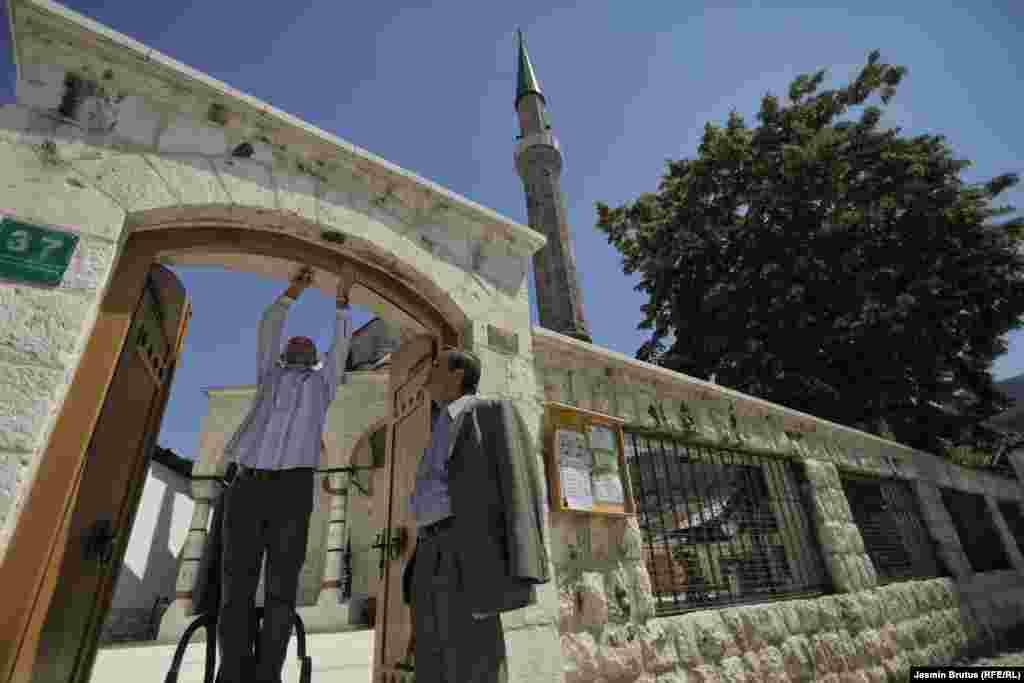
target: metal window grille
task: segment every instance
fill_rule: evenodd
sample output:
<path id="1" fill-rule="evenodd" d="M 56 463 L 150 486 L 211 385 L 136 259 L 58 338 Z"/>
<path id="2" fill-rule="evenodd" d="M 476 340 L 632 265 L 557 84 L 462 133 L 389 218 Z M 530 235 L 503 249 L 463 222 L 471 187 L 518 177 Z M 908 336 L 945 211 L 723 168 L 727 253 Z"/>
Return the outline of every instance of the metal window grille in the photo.
<path id="1" fill-rule="evenodd" d="M 860 530 L 866 550 L 875 567 L 880 583 L 917 578 L 928 578 L 944 575 L 943 567 L 939 564 L 933 543 L 921 518 L 915 496 L 907 483 L 902 480 L 860 476 L 843 473 L 841 479 L 844 491 L 852 509 L 854 520 Z"/>
<path id="2" fill-rule="evenodd" d="M 984 496 L 940 487 L 942 500 L 951 517 L 968 560 L 973 570 L 978 573 L 1011 568 L 1006 554 L 1002 539 L 993 521 Z"/>
<path id="3" fill-rule="evenodd" d="M 1024 554 L 1024 514 L 1022 514 L 1021 503 L 1016 501 L 1004 501 L 999 502 L 998 506 L 1011 534 L 1015 540 L 1019 550 Z"/>
<path id="4" fill-rule="evenodd" d="M 641 531 L 644 536 L 644 551 L 659 614 L 673 614 L 714 605 L 743 603 L 823 593 L 829 585 L 799 477 L 803 472 L 787 462 L 724 449 L 688 444 L 667 435 L 629 430 L 626 435 L 626 453 Z"/>

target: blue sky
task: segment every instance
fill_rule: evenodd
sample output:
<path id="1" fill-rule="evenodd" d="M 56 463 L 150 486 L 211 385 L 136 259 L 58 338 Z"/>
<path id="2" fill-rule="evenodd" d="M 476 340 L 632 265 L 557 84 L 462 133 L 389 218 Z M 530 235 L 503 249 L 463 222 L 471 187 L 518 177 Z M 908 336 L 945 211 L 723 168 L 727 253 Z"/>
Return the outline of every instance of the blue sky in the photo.
<path id="1" fill-rule="evenodd" d="M 911 133 L 945 133 L 957 154 L 975 161 L 964 177 L 971 182 L 1004 172 L 1024 172 L 1024 150 L 1019 121 L 1024 105 L 1024 54 L 1019 48 L 1024 26 L 1024 6 L 1017 0 L 940 2 L 772 3 L 654 3 L 448 2 L 432 7 L 415 4 L 312 2 L 264 3 L 236 0 L 195 3 L 69 0 L 65 5 L 219 79 L 512 218 L 527 223 L 522 186 L 513 168 L 515 61 L 515 27 L 523 28 L 565 157 L 563 176 L 586 310 L 595 343 L 631 355 L 647 336 L 636 328 L 644 300 L 633 288 L 638 278 L 622 274 L 620 257 L 595 227 L 594 201 L 617 205 L 655 187 L 668 157 L 694 156 L 705 121 L 722 122 L 734 107 L 753 124 L 760 97 L 767 91 L 783 94 L 794 75 L 828 67 L 827 88 L 854 76 L 872 49 L 881 49 L 883 59 L 910 68 L 884 120 Z M 207 407 L 201 388 L 254 382 L 255 326 L 262 309 L 286 284 L 214 269 L 180 269 L 180 274 L 193 299 L 194 315 L 160 441 L 186 457 L 197 454 L 199 422 Z M 332 301 L 312 291 L 294 309 L 286 332 L 313 335 L 323 349 L 331 335 Z M 6 19 L 0 34 L 0 102 L 13 101 L 15 80 Z M 1010 334 L 1010 352 L 992 368 L 997 380 L 1024 372 L 1024 332 Z M 1024 190 L 1007 194 L 1007 202 L 1024 209 Z"/>

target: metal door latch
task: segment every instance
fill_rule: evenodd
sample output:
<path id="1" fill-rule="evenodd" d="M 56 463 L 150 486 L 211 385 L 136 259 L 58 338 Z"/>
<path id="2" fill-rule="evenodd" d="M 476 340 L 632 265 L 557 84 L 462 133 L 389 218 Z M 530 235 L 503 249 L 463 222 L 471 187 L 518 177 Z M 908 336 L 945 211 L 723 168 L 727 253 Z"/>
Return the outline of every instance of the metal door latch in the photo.
<path id="1" fill-rule="evenodd" d="M 113 531 L 113 525 L 109 519 L 103 519 L 94 523 L 85 534 L 84 545 L 84 555 L 87 560 L 95 560 L 105 564 L 111 561 L 117 535 Z"/>
<path id="2" fill-rule="evenodd" d="M 404 527 L 396 529 L 388 529 L 377 533 L 375 542 L 371 547 L 378 550 L 379 556 L 379 573 L 381 578 L 383 578 L 385 565 L 387 561 L 397 559 L 405 545 L 407 537 L 406 529 Z"/>

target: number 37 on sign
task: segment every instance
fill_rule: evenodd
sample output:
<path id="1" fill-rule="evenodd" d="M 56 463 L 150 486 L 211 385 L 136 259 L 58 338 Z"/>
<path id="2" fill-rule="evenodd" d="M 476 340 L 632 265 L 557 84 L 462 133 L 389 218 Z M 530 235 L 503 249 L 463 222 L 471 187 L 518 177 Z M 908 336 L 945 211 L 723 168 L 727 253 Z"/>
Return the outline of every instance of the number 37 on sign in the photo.
<path id="1" fill-rule="evenodd" d="M 79 240 L 77 234 L 52 227 L 39 225 L 16 219 L 0 212 L 0 278 L 43 285 L 58 285 L 67 269 Z"/>

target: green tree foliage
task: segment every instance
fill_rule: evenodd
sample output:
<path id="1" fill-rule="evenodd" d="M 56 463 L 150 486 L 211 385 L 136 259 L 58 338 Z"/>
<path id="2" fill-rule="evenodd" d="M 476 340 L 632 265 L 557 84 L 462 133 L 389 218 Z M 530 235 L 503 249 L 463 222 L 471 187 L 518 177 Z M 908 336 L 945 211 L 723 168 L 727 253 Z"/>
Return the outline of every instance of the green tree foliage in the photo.
<path id="1" fill-rule="evenodd" d="M 733 111 L 723 127 L 707 124 L 696 158 L 670 161 L 657 191 L 614 209 L 598 202 L 598 226 L 622 255 L 625 273 L 642 275 L 637 289 L 649 295 L 640 327 L 653 332 L 636 357 L 691 375 L 716 378 L 721 384 L 822 417 L 892 437 L 918 448 L 950 454 L 953 446 L 966 443 L 993 449 L 1000 436 L 980 423 L 1011 403 L 995 389 L 989 370 L 994 359 L 1006 351 L 1005 337 L 1024 313 L 1024 259 L 1017 251 L 1024 220 L 1005 218 L 1014 208 L 993 206 L 993 199 L 1019 181 L 1009 173 L 974 186 L 959 179 L 970 162 L 956 158 L 942 135 L 901 136 L 900 129 L 880 128 L 881 108 L 867 102 L 875 96 L 886 105 L 907 70 L 880 61 L 875 50 L 858 76 L 843 88 L 818 92 L 826 72 L 802 75 L 792 82 L 785 104 L 770 93 L 763 98 L 754 129 Z"/>

